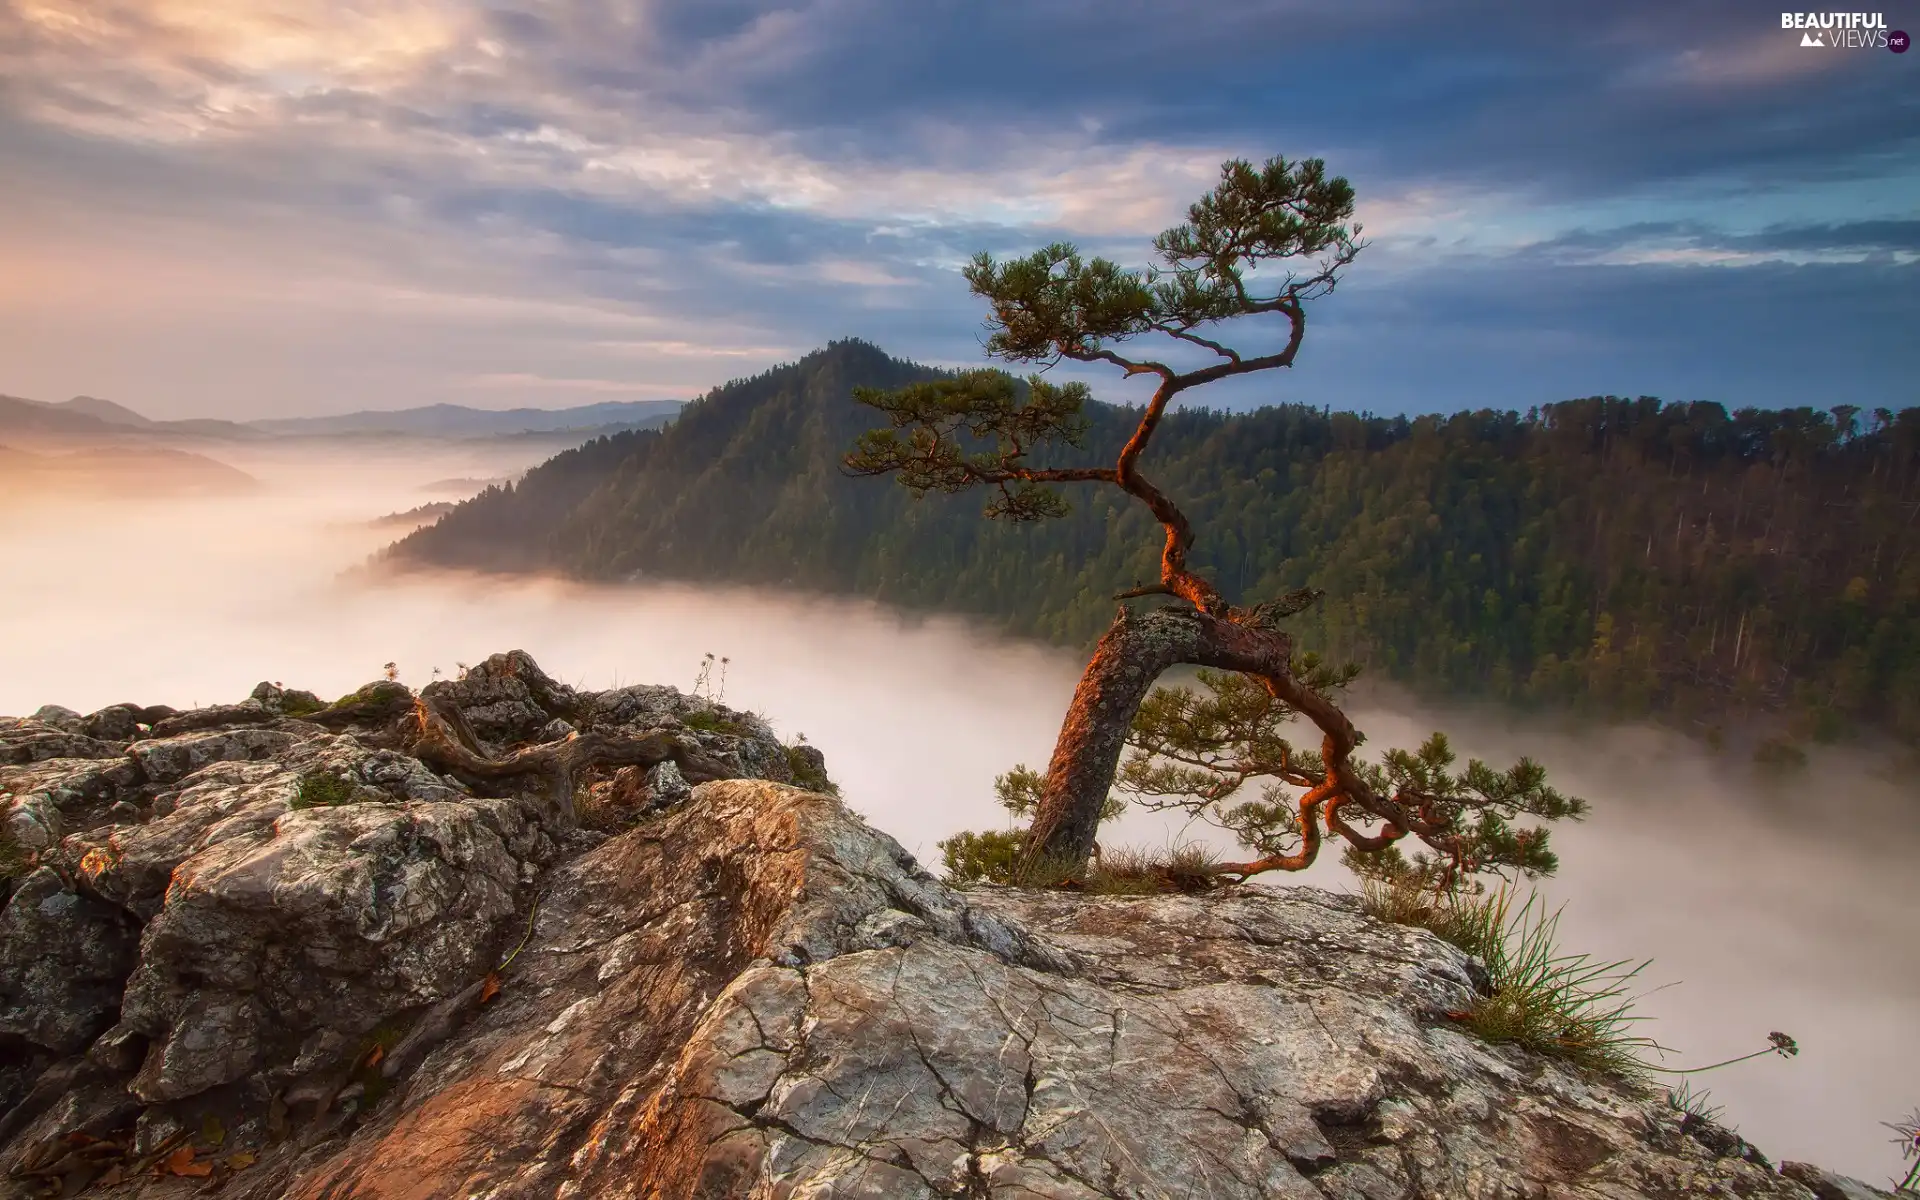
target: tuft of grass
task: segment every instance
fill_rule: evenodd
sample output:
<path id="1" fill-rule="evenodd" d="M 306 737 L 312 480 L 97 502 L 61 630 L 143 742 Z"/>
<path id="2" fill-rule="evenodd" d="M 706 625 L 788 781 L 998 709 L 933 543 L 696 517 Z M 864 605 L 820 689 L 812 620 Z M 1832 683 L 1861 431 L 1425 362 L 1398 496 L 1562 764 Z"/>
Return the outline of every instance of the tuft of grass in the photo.
<path id="1" fill-rule="evenodd" d="M 1507 905 L 1500 894 L 1467 894 L 1456 891 L 1437 891 L 1407 876 L 1385 880 L 1374 877 L 1362 877 L 1362 909 L 1382 921 L 1423 928 L 1485 962 L 1503 933 Z"/>
<path id="2" fill-rule="evenodd" d="M 1210 890 L 1217 885 L 1224 863 L 1207 847 L 1199 843 L 1186 843 L 1176 847 L 1167 855 L 1163 867 L 1164 875 L 1177 891 L 1196 892 Z"/>
<path id="3" fill-rule="evenodd" d="M 1089 894 L 1117 896 L 1155 895 L 1171 890 L 1160 872 L 1162 858 L 1145 849 L 1137 847 L 1118 847 L 1110 851 L 1102 851 L 1079 880 L 1080 888 Z"/>
<path id="4" fill-rule="evenodd" d="M 381 695 L 377 684 L 370 683 L 342 696 L 329 707 L 343 707 L 355 704 L 369 703 L 377 699 Z"/>
<path id="5" fill-rule="evenodd" d="M 1022 830 L 966 831 L 939 842 L 948 883 L 960 887 L 983 882 L 1023 888 L 1068 888 L 1094 895 L 1150 895 L 1208 890 L 1215 884 L 1221 865 L 1204 846 L 1186 844 L 1165 852 L 1126 846 L 1102 852 L 1092 864 L 1043 859 L 1031 864 L 1023 862 L 1026 833 Z"/>
<path id="6" fill-rule="evenodd" d="M 1164 852 L 1134 847 L 1122 847 L 1100 853 L 1083 880 L 1083 889 L 1092 894 L 1115 895 L 1142 895 L 1207 891 L 1215 885 L 1220 869 L 1219 860 L 1201 844 L 1187 843 Z"/>
<path id="7" fill-rule="evenodd" d="M 744 726 L 723 717 L 710 708 L 702 708 L 689 713 L 680 719 L 682 725 L 688 728 L 703 732 L 724 734 L 734 736 L 747 736 L 749 732 Z"/>
<path id="8" fill-rule="evenodd" d="M 1724 1107 L 1710 1103 L 1710 1093 L 1704 1090 L 1695 1092 L 1687 1081 L 1683 1081 L 1678 1088 L 1669 1089 L 1666 1095 L 1667 1106 L 1675 1112 L 1681 1114 L 1685 1123 L 1722 1124 Z"/>
<path id="9" fill-rule="evenodd" d="M 1492 986 L 1492 995 L 1478 998 L 1465 1017 L 1466 1026 L 1487 1041 L 1513 1043 L 1535 1052 L 1557 1057 L 1582 1070 L 1642 1080 L 1650 1070 L 1645 1055 L 1662 1049 L 1654 1040 L 1632 1031 L 1645 1018 L 1632 1013 L 1636 998 L 1630 988 L 1651 961 L 1602 961 L 1585 954 L 1563 952 L 1558 945 L 1559 910 L 1550 911 L 1532 894 L 1516 913 L 1510 911 L 1511 893 L 1502 890 L 1479 909 L 1490 939 L 1484 959 Z"/>
<path id="10" fill-rule="evenodd" d="M 352 802 L 354 789 L 346 780 L 327 772 L 310 772 L 301 777 L 294 797 L 289 803 L 289 807 L 294 810 L 345 805 Z"/>
<path id="11" fill-rule="evenodd" d="M 1071 860 L 1042 857 L 1028 864 L 1017 857 L 1015 868 L 1007 879 L 995 881 L 1016 887 L 1039 889 L 1084 889 L 1088 872 L 1084 865 Z M 1024 852 L 1025 831 L 1014 832 L 1017 846 Z"/>
<path id="12" fill-rule="evenodd" d="M 576 789 L 574 795 L 575 819 L 578 826 L 607 833 L 617 833 L 629 827 L 636 819 L 630 796 L 623 797 L 614 783 L 597 783 Z"/>
<path id="13" fill-rule="evenodd" d="M 794 785 L 810 791 L 836 796 L 840 794 L 838 786 L 831 779 L 811 748 L 802 743 L 785 746 L 786 759 Z"/>
<path id="14" fill-rule="evenodd" d="M 411 1022 L 397 1017 L 384 1022 L 369 1032 L 359 1044 L 350 1081 L 359 1084 L 362 1090 L 357 1110 L 363 1112 L 375 1106 L 392 1089 L 393 1081 L 387 1078 L 382 1068 L 385 1058 L 403 1039 Z"/>
<path id="15" fill-rule="evenodd" d="M 1457 1015 L 1468 1029 L 1488 1041 L 1511 1043 L 1558 1058 L 1584 1070 L 1643 1080 L 1652 1069 L 1645 1056 L 1662 1049 L 1654 1040 L 1632 1032 L 1643 1017 L 1634 1014 L 1633 983 L 1651 962 L 1607 961 L 1561 950 L 1558 941 L 1559 910 L 1551 911 L 1533 894 L 1515 911 L 1510 890 L 1476 894 L 1425 888 L 1413 880 L 1364 880 L 1362 909 L 1381 920 L 1424 928 L 1482 960 L 1487 969 L 1492 995 L 1479 997 L 1468 1011 Z"/>
<path id="16" fill-rule="evenodd" d="M 577 790 L 574 795 L 575 818 L 577 825 L 583 828 L 611 832 L 621 824 L 614 806 L 608 802 L 607 792 L 599 788 L 588 787 Z"/>
<path id="17" fill-rule="evenodd" d="M 282 698 L 281 709 L 284 715 L 298 717 L 325 710 L 327 705 L 309 693 L 296 692 L 289 692 Z"/>

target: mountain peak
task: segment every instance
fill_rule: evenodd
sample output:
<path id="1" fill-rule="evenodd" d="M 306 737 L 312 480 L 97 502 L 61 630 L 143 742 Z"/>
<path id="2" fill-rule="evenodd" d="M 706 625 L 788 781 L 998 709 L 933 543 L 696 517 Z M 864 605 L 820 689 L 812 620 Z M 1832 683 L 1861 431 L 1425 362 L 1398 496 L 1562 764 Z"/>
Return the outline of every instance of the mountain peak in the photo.
<path id="1" fill-rule="evenodd" d="M 51 406 L 92 417 L 110 424 L 139 427 L 152 426 L 154 422 L 140 413 L 112 401 L 84 395 L 80 395 Z"/>

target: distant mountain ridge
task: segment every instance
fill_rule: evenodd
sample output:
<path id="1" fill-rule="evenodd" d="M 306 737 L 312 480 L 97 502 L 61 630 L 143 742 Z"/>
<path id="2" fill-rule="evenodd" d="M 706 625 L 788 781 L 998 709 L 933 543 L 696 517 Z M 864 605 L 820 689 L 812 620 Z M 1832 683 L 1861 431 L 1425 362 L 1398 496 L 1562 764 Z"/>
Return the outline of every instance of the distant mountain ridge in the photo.
<path id="1" fill-rule="evenodd" d="M 215 419 L 155 420 L 116 402 L 82 395 L 59 403 L 0 395 L 0 434 L 32 434 L 81 438 L 167 435 L 251 441 L 273 436 L 357 436 L 488 437 L 579 432 L 596 434 L 657 427 L 673 419 L 684 405 L 681 401 L 660 400 L 604 402 L 555 410 L 537 409 L 487 410 L 443 404 L 388 411 L 368 410 L 324 417 L 282 418 L 238 422 Z"/>
<path id="2" fill-rule="evenodd" d="M 57 403 L 0 395 L 0 436 L 21 434 L 81 438 L 108 438 L 150 435 L 164 435 L 252 440 L 264 434 L 239 423 L 215 419 L 193 419 L 169 421 L 152 420 L 121 405 L 96 398 L 83 396 Z"/>
<path id="3" fill-rule="evenodd" d="M 277 434 L 345 434 L 382 433 L 436 436 L 466 436 L 585 431 L 605 432 L 623 428 L 651 428 L 677 415 L 686 402 L 669 400 L 603 402 L 561 409 L 484 410 L 445 403 L 392 411 L 367 410 L 333 416 L 267 419 L 246 422 L 250 428 Z"/>
<path id="4" fill-rule="evenodd" d="M 1236 413 L 1176 409 L 1162 424 L 1141 468 L 1184 507 L 1198 532 L 1193 561 L 1241 603 L 1317 586 L 1328 599 L 1288 622 L 1305 648 L 1359 661 L 1391 679 L 1522 703 L 1663 718 L 1715 739 L 1826 738 L 1857 729 L 1920 738 L 1920 410 L 1760 410 L 1596 396 L 1531 410 L 1385 419 L 1289 404 Z M 707 393 L 665 430 L 600 438 L 553 458 L 513 485 L 489 489 L 394 546 L 393 561 L 612 580 L 658 578 L 793 587 L 991 618 L 1008 632 L 1085 645 L 1111 618 L 1113 593 L 1157 578 L 1161 536 L 1146 512 L 1108 488 L 1064 488 L 1074 510 L 1064 519 L 1018 528 L 980 519 L 981 495 L 912 497 L 888 480 L 847 478 L 839 459 L 878 414 L 850 401 L 854 386 L 893 387 L 942 374 L 851 340 Z M 1074 463 L 1113 461 L 1139 411 L 1092 403 L 1085 449 L 1061 455 Z"/>
<path id="5" fill-rule="evenodd" d="M 122 405 L 106 400 L 88 396 L 76 396 L 66 401 L 56 403 L 50 406 L 83 414 L 113 424 L 147 427 L 153 425 L 154 421 Z"/>

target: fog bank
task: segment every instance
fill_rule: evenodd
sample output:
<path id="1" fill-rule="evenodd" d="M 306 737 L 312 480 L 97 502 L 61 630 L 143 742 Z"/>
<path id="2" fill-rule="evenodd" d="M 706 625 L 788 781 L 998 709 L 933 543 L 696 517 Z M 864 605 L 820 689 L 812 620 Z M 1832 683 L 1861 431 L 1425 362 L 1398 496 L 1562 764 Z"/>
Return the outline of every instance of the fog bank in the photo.
<path id="1" fill-rule="evenodd" d="M 992 638 L 955 619 L 910 620 L 874 606 L 776 594 L 679 587 L 607 588 L 446 575 L 377 579 L 341 575 L 395 535 L 368 522 L 428 502 L 427 482 L 514 474 L 545 451 L 412 446 L 325 457 L 280 449 L 227 460 L 264 483 L 245 499 L 109 500 L 26 505 L 0 513 L 0 713 L 23 714 L 51 701 L 85 712 L 119 700 L 186 706 L 239 699 L 262 678 L 335 696 L 375 677 L 389 660 L 414 687 L 495 651 L 525 648 L 554 676 L 590 689 L 644 681 L 691 687 L 704 653 L 727 656 L 725 699 L 819 745 L 850 803 L 928 862 L 936 840 L 958 829 L 1001 825 L 990 779 L 1017 761 L 1043 766 L 1080 664 L 1070 653 Z M 1689 1066 L 1755 1050 L 1775 1028 L 1799 1038 L 1801 1058 L 1759 1060 L 1693 1078 L 1769 1156 L 1808 1159 L 1878 1182 L 1895 1172 L 1899 1156 L 1881 1125 L 1920 1104 L 1920 940 L 1911 932 L 1920 907 L 1915 789 L 1867 756 L 1819 751 L 1805 775 L 1773 781 L 1658 730 L 1569 730 L 1464 706 L 1432 706 L 1377 690 L 1353 706 L 1372 748 L 1411 744 L 1443 727 L 1461 751 L 1503 764 L 1524 752 L 1546 763 L 1557 785 L 1592 801 L 1593 817 L 1555 833 L 1564 868 L 1543 890 L 1561 903 L 1566 945 L 1608 958 L 1653 958 L 1643 1010 L 1656 1019 L 1647 1029 Z M 1160 842 L 1173 835 L 1164 820 L 1132 813 L 1102 840 Z M 1298 882 L 1351 888 L 1331 854 Z"/>

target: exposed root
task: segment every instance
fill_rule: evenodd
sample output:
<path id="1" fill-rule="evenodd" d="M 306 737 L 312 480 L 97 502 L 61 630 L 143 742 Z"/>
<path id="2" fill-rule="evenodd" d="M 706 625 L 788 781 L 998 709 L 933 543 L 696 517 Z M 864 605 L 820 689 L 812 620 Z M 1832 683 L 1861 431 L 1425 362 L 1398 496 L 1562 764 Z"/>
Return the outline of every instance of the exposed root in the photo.
<path id="1" fill-rule="evenodd" d="M 502 756 L 489 753 L 456 705 L 442 705 L 431 686 L 417 695 L 400 683 L 383 681 L 369 685 L 326 708 L 300 718 L 335 730 L 357 725 L 385 726 L 397 749 L 439 770 L 470 782 L 488 782 L 528 775 L 544 776 L 549 794 L 568 825 L 577 821 L 573 800 L 576 781 L 583 772 L 599 768 L 650 767 L 671 759 L 690 784 L 733 777 L 734 772 L 725 764 L 703 753 L 697 745 L 667 732 L 657 731 L 635 737 L 593 733 L 575 734 L 562 741 L 527 746 Z"/>

